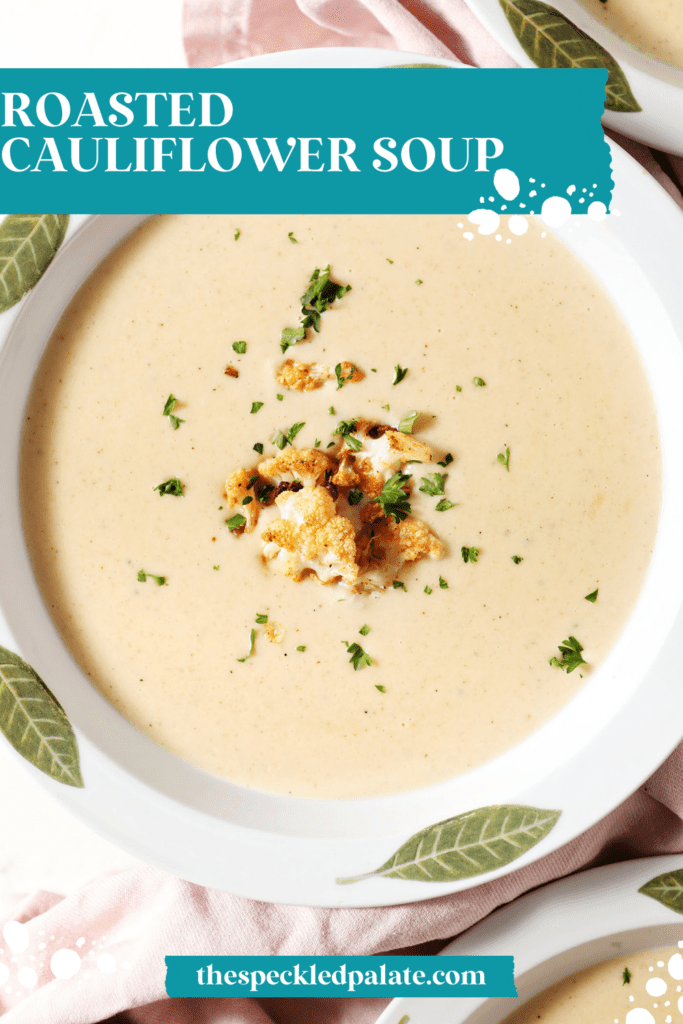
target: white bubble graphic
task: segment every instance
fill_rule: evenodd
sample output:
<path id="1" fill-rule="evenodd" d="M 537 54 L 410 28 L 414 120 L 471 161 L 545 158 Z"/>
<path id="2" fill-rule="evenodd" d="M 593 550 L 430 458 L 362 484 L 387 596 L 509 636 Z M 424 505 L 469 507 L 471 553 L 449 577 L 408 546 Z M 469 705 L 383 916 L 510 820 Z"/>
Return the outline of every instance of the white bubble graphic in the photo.
<path id="1" fill-rule="evenodd" d="M 18 972 L 18 980 L 21 985 L 27 988 L 31 988 L 36 985 L 38 978 L 37 974 L 33 968 L 29 967 L 23 967 Z"/>
<path id="2" fill-rule="evenodd" d="M 7 965 L 3 963 L 0 963 L 0 986 L 5 984 L 9 976 L 9 969 Z"/>
<path id="3" fill-rule="evenodd" d="M 566 190 L 568 195 L 573 195 L 576 190 L 576 186 L 575 185 L 571 185 Z"/>
<path id="4" fill-rule="evenodd" d="M 519 193 L 520 189 L 520 185 L 518 177 L 513 171 L 503 168 L 499 168 L 494 175 L 494 187 L 499 194 L 503 198 L 509 201 L 515 199 Z"/>
<path id="5" fill-rule="evenodd" d="M 500 217 L 495 211 L 484 209 L 478 209 L 470 213 L 468 217 L 469 222 L 479 225 L 478 232 L 482 235 L 488 235 L 492 234 L 498 229 L 500 222 Z"/>
<path id="6" fill-rule="evenodd" d="M 106 954 L 106 953 L 99 956 L 97 962 L 97 966 L 102 973 L 109 974 L 114 973 L 116 969 L 116 962 L 115 957 L 111 954 Z"/>
<path id="7" fill-rule="evenodd" d="M 62 980 L 66 980 L 72 978 L 78 973 L 81 965 L 81 961 L 78 954 L 75 950 L 67 948 L 63 948 L 56 951 L 53 955 L 50 962 L 51 971 L 55 977 Z"/>
<path id="8" fill-rule="evenodd" d="M 665 993 L 667 989 L 667 983 L 662 978 L 656 977 L 647 980 L 646 986 L 646 990 L 651 997 L 659 997 Z"/>
<path id="9" fill-rule="evenodd" d="M 604 203 L 598 201 L 594 201 L 588 206 L 587 213 L 590 218 L 595 221 L 603 221 L 607 216 L 607 209 Z"/>
<path id="10" fill-rule="evenodd" d="M 680 953 L 676 953 L 668 960 L 668 969 L 670 976 L 676 980 L 679 980 L 683 979 L 683 958 Z"/>
<path id="11" fill-rule="evenodd" d="M 469 232 L 463 232 L 463 237 L 469 241 L 473 240 L 474 236 L 473 233 Z"/>
<path id="12" fill-rule="evenodd" d="M 85 944 L 85 937 L 81 937 L 76 941 L 76 945 L 79 949 L 80 948 Z"/>
<path id="13" fill-rule="evenodd" d="M 526 233 L 528 229 L 528 222 L 525 216 L 519 215 L 512 215 L 509 219 L 508 226 L 510 231 L 515 235 L 520 236 Z"/>
<path id="14" fill-rule="evenodd" d="M 29 946 L 29 932 L 27 926 L 17 921 L 8 921 L 3 928 L 3 936 L 7 944 L 10 948 L 12 952 L 17 953 L 23 952 Z"/>
<path id="15" fill-rule="evenodd" d="M 551 227 L 556 227 L 561 225 L 567 221 L 571 215 L 571 205 L 564 197 L 552 196 L 545 200 L 542 207 L 541 216 L 545 224 Z"/>

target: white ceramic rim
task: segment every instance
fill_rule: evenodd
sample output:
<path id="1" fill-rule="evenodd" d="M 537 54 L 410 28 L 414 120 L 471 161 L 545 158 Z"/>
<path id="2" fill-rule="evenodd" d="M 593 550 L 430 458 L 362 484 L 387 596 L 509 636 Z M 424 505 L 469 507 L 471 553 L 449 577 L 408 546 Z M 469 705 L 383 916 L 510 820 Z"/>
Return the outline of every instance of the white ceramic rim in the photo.
<path id="1" fill-rule="evenodd" d="M 638 892 L 639 888 L 652 878 L 683 867 L 683 855 L 670 855 L 624 862 L 593 869 L 555 882 L 522 897 L 494 913 L 443 949 L 440 955 L 514 955 L 518 999 L 422 998 L 405 998 L 393 1000 L 378 1019 L 377 1024 L 397 1024 L 405 1014 L 416 1024 L 498 1024 L 523 1003 L 547 987 L 576 972 L 603 961 L 670 944 L 675 947 L 683 938 L 683 917 L 657 901 Z"/>
<path id="2" fill-rule="evenodd" d="M 564 14 L 583 31 L 602 45 L 618 62 L 626 75 L 634 95 L 643 109 L 637 113 L 604 112 L 603 123 L 611 129 L 628 137 L 669 153 L 683 156 L 683 70 L 663 63 L 638 50 L 608 29 L 576 0 L 552 0 L 552 6 Z M 509 56 L 524 68 L 536 68 L 517 39 L 498 0 L 464 0 L 484 27 Z"/>
<path id="3" fill-rule="evenodd" d="M 55 632 L 32 581 L 27 585 L 27 553 L 18 551 L 19 571 L 5 573 L 0 583 L 8 621 L 2 631 L 1 642 L 20 652 L 43 674 L 67 708 L 79 734 L 86 790 L 73 791 L 39 775 L 40 781 L 93 828 L 132 853 L 193 882 L 263 900 L 321 906 L 374 906 L 413 902 L 474 886 L 526 865 L 571 840 L 615 807 L 655 769 L 683 735 L 683 711 L 663 714 L 658 708 L 678 708 L 679 629 L 673 631 L 639 689 L 623 685 L 621 670 L 645 668 L 650 656 L 644 647 L 636 655 L 619 643 L 600 672 L 605 684 L 596 706 L 596 690 L 587 688 L 526 742 L 538 753 L 561 750 L 564 760 L 538 780 L 535 758 L 520 759 L 513 751 L 460 779 L 411 794 L 353 803 L 357 817 L 355 831 L 344 824 L 344 803 L 295 801 L 246 790 L 197 771 L 158 747 L 123 720 L 83 679 Z M 683 240 L 683 217 L 668 195 L 617 147 L 613 152 L 616 203 L 623 213 L 598 227 L 584 217 L 569 244 L 588 246 L 588 264 L 625 247 L 646 261 L 646 272 L 638 270 L 632 257 L 623 256 L 622 271 L 633 276 L 628 292 L 641 294 L 654 349 L 664 356 L 663 387 L 670 386 L 676 439 L 683 436 L 683 413 L 675 386 L 683 371 L 683 354 L 666 316 L 683 325 L 683 303 L 675 261 Z M 445 817 L 489 803 L 520 803 L 563 810 L 562 817 L 549 837 L 513 864 L 487 875 L 452 883 L 429 884 L 374 878 L 351 887 L 337 887 L 335 879 L 376 868 L 415 831 Z M 30 298 L 0 320 L 6 331 L 35 333 L 35 319 L 47 306 L 50 289 L 60 295 L 56 317 L 71 293 L 57 286 L 71 251 L 79 251 L 81 280 L 99 258 L 89 242 L 89 222 L 83 218 L 48 271 Z M 247 62 L 248 66 L 360 66 L 420 62 L 420 55 L 348 50 L 297 51 Z M 668 598 L 644 589 L 639 605 L 653 636 L 650 653 L 664 641 L 683 593 L 683 572 Z M 683 501 L 680 483 L 661 526 L 669 536 L 665 562 L 683 566 L 683 537 L 677 537 Z M 17 442 L 3 446 L 0 478 L 16 481 Z M 0 377 L 16 373 L 16 347 L 0 352 Z M 315 806 L 317 834 L 302 834 L 302 822 Z M 673 484 L 683 476 L 672 444 L 673 468 L 668 472 Z M 15 431 L 0 408 L 0 429 L 7 438 Z M 584 732 L 568 746 L 562 735 L 580 729 Z M 32 585 L 34 593 L 25 601 L 21 595 Z M 265 816 L 269 827 L 253 827 Z M 226 819 L 242 814 L 241 823 Z M 641 699 L 647 684 L 649 700 Z"/>

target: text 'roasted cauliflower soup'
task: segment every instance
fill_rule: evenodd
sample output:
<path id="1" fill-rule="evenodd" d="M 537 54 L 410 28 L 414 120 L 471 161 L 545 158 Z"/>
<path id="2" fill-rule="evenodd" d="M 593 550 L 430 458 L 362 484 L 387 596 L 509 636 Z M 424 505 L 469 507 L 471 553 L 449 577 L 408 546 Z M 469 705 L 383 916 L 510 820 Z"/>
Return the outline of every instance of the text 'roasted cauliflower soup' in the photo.
<path id="1" fill-rule="evenodd" d="M 44 597 L 71 651 L 96 686 L 132 723 L 188 762 L 247 786 L 305 797 L 354 798 L 416 789 L 468 771 L 515 745 L 560 708 L 609 652 L 634 605 L 653 549 L 660 503 L 660 460 L 654 404 L 634 345 L 605 293 L 575 257 L 532 222 L 526 236 L 465 236 L 458 218 L 365 216 L 271 217 L 172 216 L 150 219 L 99 267 L 70 304 L 45 353 L 26 413 L 22 479 L 26 534 Z"/>

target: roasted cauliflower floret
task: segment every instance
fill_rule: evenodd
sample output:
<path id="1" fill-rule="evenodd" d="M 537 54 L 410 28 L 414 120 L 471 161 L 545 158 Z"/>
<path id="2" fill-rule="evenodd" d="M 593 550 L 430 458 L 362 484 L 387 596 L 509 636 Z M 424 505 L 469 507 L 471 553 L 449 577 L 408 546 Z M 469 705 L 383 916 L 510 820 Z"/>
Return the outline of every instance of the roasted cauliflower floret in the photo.
<path id="1" fill-rule="evenodd" d="M 360 481 L 360 475 L 355 471 L 354 460 L 354 455 L 350 452 L 344 452 L 341 456 L 337 470 L 331 478 L 331 482 L 338 487 L 347 487 L 351 488 L 357 485 Z"/>
<path id="2" fill-rule="evenodd" d="M 260 504 L 255 498 L 253 492 L 248 489 L 249 481 L 255 476 L 255 472 L 244 469 L 237 469 L 225 481 L 223 496 L 227 504 L 228 518 L 237 511 L 247 519 L 242 531 L 233 531 L 237 533 L 242 532 L 248 533 L 253 531 L 258 521 L 260 509 Z M 253 500 L 246 504 L 242 504 L 244 497 L 251 497 Z"/>
<path id="3" fill-rule="evenodd" d="M 335 377 L 338 365 L 339 369 L 339 377 L 343 384 L 359 382 L 365 378 L 363 371 L 355 364 L 348 361 L 343 361 L 335 367 Z"/>
<path id="4" fill-rule="evenodd" d="M 292 447 L 288 447 L 275 457 L 265 460 L 258 465 L 259 476 L 273 485 L 285 481 L 289 482 L 298 480 L 307 485 L 320 484 L 325 478 L 326 473 L 332 474 L 336 468 L 336 461 L 326 454 L 317 449 L 299 449 Z"/>
<path id="5" fill-rule="evenodd" d="M 359 571 L 364 574 L 359 585 L 363 590 L 382 589 L 388 587 L 406 564 L 425 558 L 437 559 L 443 557 L 446 551 L 445 546 L 422 520 L 409 517 L 398 524 L 390 517 L 371 523 L 366 523 L 356 535 Z"/>
<path id="6" fill-rule="evenodd" d="M 372 498 L 379 496 L 385 483 L 409 461 L 430 462 L 432 457 L 432 451 L 429 446 L 411 435 L 400 432 L 395 428 L 362 420 L 358 420 L 350 434 L 362 443 L 362 448 L 356 453 L 344 453 L 358 478 L 355 482 L 367 497 Z M 334 476 L 333 482 L 338 483 Z"/>
<path id="7" fill-rule="evenodd" d="M 287 389 L 299 391 L 310 391 L 322 387 L 325 382 L 333 376 L 329 367 L 320 364 L 297 362 L 290 358 L 281 365 L 276 376 L 278 382 Z"/>
<path id="8" fill-rule="evenodd" d="M 282 517 L 268 526 L 262 533 L 263 557 L 285 575 L 297 581 L 310 574 L 315 575 L 321 583 L 344 582 L 351 585 L 355 582 L 359 571 L 355 561 L 356 549 L 353 526 L 347 519 L 336 514 L 335 503 L 328 491 L 318 486 L 304 486 L 300 491 L 283 493 L 275 500 Z"/>

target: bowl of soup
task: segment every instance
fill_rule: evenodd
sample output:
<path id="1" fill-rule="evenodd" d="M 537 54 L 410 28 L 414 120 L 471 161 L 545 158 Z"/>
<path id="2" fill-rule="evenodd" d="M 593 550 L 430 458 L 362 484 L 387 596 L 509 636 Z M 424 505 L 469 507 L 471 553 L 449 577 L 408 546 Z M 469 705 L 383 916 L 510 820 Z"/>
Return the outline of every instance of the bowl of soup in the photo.
<path id="1" fill-rule="evenodd" d="M 579 216 L 554 232 L 532 217 L 483 235 L 467 216 L 96 216 L 73 218 L 70 234 L 36 289 L 6 318 L 0 382 L 5 439 L 0 475 L 8 502 L 2 526 L 8 563 L 0 585 L 6 646 L 22 654 L 54 691 L 78 733 L 85 787 L 77 792 L 44 780 L 72 810 L 116 842 L 186 879 L 260 899 L 327 906 L 399 904 L 471 886 L 551 852 L 608 812 L 658 765 L 683 734 L 683 723 L 666 708 L 675 689 L 683 552 L 677 524 L 683 510 L 680 303 L 672 254 L 681 241 L 681 217 L 664 193 L 615 146 L 616 213 L 601 221 Z M 382 54 L 385 63 L 407 63 L 416 55 Z M 294 54 L 298 67 L 331 57 Z"/>

